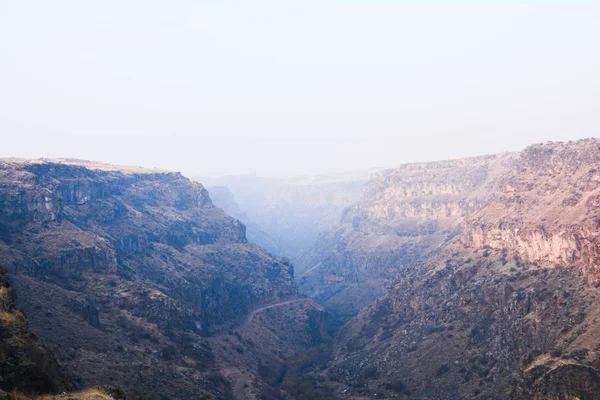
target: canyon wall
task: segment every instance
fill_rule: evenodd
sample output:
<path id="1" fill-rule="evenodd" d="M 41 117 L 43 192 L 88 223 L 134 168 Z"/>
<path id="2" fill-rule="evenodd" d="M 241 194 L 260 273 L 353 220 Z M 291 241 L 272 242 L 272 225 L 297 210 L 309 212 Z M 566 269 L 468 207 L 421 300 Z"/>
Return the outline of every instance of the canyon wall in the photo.
<path id="1" fill-rule="evenodd" d="M 600 380 L 599 298 L 600 292 L 597 276 L 597 223 L 600 211 L 596 206 L 600 165 L 600 140 L 590 139 L 568 143 L 550 143 L 532 146 L 517 154 L 501 156 L 501 166 L 483 180 L 473 181 L 487 183 L 473 185 L 468 198 L 461 202 L 464 212 L 458 214 L 456 206 L 444 207 L 442 212 L 432 212 L 428 205 L 415 208 L 408 197 L 389 197 L 381 204 L 373 204 L 385 228 L 391 229 L 418 215 L 427 215 L 438 221 L 444 216 L 459 215 L 452 226 L 454 234 L 444 238 L 437 247 L 420 258 L 411 258 L 397 273 L 386 294 L 363 309 L 340 329 L 335 341 L 332 361 L 324 375 L 346 388 L 349 398 L 391 397 L 429 399 L 485 398 L 490 399 L 547 399 L 596 398 Z M 454 196 L 456 186 L 448 175 L 438 175 L 443 182 L 441 193 Z M 380 269 L 388 268 L 386 259 L 380 258 Z M 339 270 L 330 268 L 326 274 L 335 274 Z M 466 178 L 471 175 L 464 171 L 458 175 Z"/>
<path id="2" fill-rule="evenodd" d="M 0 260 L 17 295 L 17 303 L 29 321 L 30 329 L 50 351 L 62 369 L 69 385 L 78 390 L 99 383 L 122 387 L 132 398 L 228 398 L 237 382 L 228 374 L 233 368 L 253 382 L 249 390 L 259 390 L 261 383 L 254 380 L 259 360 L 279 359 L 312 346 L 310 315 L 322 313 L 322 309 L 308 299 L 277 309 L 282 324 L 267 330 L 261 324 L 263 312 L 253 315 L 262 307 L 299 299 L 290 263 L 272 256 L 246 239 L 244 225 L 215 206 L 203 186 L 176 173 L 132 172 L 48 162 L 2 162 L 0 166 Z"/>
<path id="3" fill-rule="evenodd" d="M 344 210 L 340 223 L 330 232 L 321 236 L 315 247 L 297 262 L 303 272 L 297 276 L 301 290 L 342 315 L 351 315 L 384 294 L 399 272 L 425 259 L 442 245 L 457 235 L 465 218 L 488 202 L 496 184 L 495 178 L 512 165 L 515 156 L 511 154 L 448 161 L 412 164 L 377 174 L 363 189 L 360 201 Z"/>

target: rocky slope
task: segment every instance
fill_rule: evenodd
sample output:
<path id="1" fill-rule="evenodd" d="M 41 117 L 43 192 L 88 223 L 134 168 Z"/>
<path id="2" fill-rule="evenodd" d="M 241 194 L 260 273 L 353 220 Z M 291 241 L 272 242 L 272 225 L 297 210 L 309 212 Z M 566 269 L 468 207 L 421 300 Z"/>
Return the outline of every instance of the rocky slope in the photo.
<path id="1" fill-rule="evenodd" d="M 365 171 L 360 173 L 338 174 L 288 179 L 277 179 L 263 178 L 252 175 L 217 178 L 201 177 L 195 179 L 209 187 L 227 187 L 231 192 L 241 211 L 247 216 L 248 236 L 258 244 L 274 254 L 290 258 L 295 262 L 302 254 L 311 248 L 320 234 L 327 231 L 337 223 L 343 209 L 358 199 L 362 186 L 374 171 Z M 298 272 L 303 265 L 297 265 Z"/>
<path id="2" fill-rule="evenodd" d="M 302 257 L 298 262 L 303 273 L 298 276 L 301 290 L 333 310 L 343 315 L 352 315 L 385 293 L 398 272 L 426 258 L 458 233 L 464 218 L 486 204 L 496 184 L 495 178 L 512 165 L 514 156 L 510 154 L 449 161 L 411 164 L 377 174 L 364 188 L 359 202 L 344 210 L 340 223 L 331 231 L 321 237 L 313 249 Z"/>
<path id="3" fill-rule="evenodd" d="M 0 397 L 14 391 L 29 394 L 47 394 L 63 392 L 68 386 L 57 364 L 50 354 L 28 330 L 27 321 L 21 312 L 15 306 L 15 295 L 8 282 L 6 270 L 0 268 Z"/>
<path id="4" fill-rule="evenodd" d="M 596 399 L 600 385 L 600 289 L 597 272 L 597 223 L 600 219 L 600 209 L 595 200 L 599 194 L 600 140 L 592 139 L 570 143 L 551 143 L 529 147 L 505 165 L 504 170 L 490 178 L 489 195 L 474 209 L 463 216 L 456 235 L 425 259 L 401 269 L 393 286 L 387 294 L 364 309 L 340 330 L 334 346 L 334 356 L 326 376 L 348 387 L 350 398 L 383 397 L 430 399 Z M 389 207 L 400 207 L 401 202 L 395 202 Z"/>
<path id="5" fill-rule="evenodd" d="M 291 265 L 247 242 L 244 225 L 213 206 L 207 192 L 200 184 L 187 180 L 177 173 L 158 173 L 135 170 L 125 172 L 96 165 L 87 167 L 47 162 L 0 162 L 0 259 L 17 294 L 18 304 L 30 322 L 30 328 L 50 350 L 63 369 L 68 382 L 76 389 L 99 383 L 121 386 L 132 398 L 227 398 L 232 395 L 232 381 L 222 372 L 231 364 L 251 377 L 257 367 L 259 358 L 287 357 L 311 344 L 310 332 L 315 329 L 308 314 L 321 313 L 321 308 L 308 300 L 300 307 L 281 307 L 281 320 L 298 322 L 286 336 L 274 326 L 270 333 L 282 339 L 262 342 L 262 348 L 251 349 L 242 332 L 234 335 L 236 329 L 246 332 L 251 328 L 247 318 L 258 308 L 298 298 Z M 280 345 L 290 349 L 284 354 L 272 354 Z"/>

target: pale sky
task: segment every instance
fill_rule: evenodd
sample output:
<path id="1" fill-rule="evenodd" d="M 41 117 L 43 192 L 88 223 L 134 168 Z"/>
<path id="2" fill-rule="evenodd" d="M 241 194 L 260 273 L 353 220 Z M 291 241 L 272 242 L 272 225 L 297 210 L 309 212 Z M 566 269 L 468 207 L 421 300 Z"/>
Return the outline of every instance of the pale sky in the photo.
<path id="1" fill-rule="evenodd" d="M 69 157 L 180 170 L 187 174 L 216 175 L 254 172 L 273 177 L 364 169 L 407 162 L 452 158 L 520 149 L 531 143 L 600 136 L 600 1 L 385 1 L 381 0 L 221 1 L 180 0 L 166 1 L 54 1 L 0 0 L 0 157 L 64 157 Z"/>

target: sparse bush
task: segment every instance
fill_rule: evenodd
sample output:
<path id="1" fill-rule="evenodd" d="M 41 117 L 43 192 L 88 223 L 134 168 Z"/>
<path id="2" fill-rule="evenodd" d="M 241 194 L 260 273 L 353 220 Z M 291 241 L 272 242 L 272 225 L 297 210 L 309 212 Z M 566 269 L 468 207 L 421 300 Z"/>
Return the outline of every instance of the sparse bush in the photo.
<path id="1" fill-rule="evenodd" d="M 177 351 L 176 347 L 173 345 L 169 345 L 164 347 L 161 351 L 161 358 L 164 360 L 171 360 L 175 358 Z"/>
<path id="2" fill-rule="evenodd" d="M 376 367 L 374 366 L 370 366 L 366 368 L 365 368 L 362 373 L 364 379 L 376 379 L 378 376 L 379 378 L 379 373 Z"/>
<path id="3" fill-rule="evenodd" d="M 554 357 L 560 357 L 563 353 L 562 349 L 556 348 L 549 353 Z"/>
<path id="4" fill-rule="evenodd" d="M 436 371 L 436 376 L 439 377 L 445 374 L 449 371 L 449 367 L 445 364 L 442 364 Z"/>
<path id="5" fill-rule="evenodd" d="M 225 387 L 229 386 L 230 384 L 226 377 L 221 374 L 220 372 L 216 371 L 210 371 L 206 376 L 207 379 L 213 386 L 218 387 L 224 386 Z"/>
<path id="6" fill-rule="evenodd" d="M 258 368 L 258 372 L 261 378 L 267 383 L 272 386 L 275 386 L 281 384 L 287 372 L 287 367 L 283 364 L 276 363 L 272 362 L 265 362 L 259 361 Z"/>
<path id="7" fill-rule="evenodd" d="M 389 390 L 393 391 L 397 393 L 402 393 L 409 394 L 410 392 L 406 385 L 402 380 L 398 379 L 394 380 L 394 381 L 386 383 L 385 387 L 388 391 Z"/>
<path id="8" fill-rule="evenodd" d="M 574 351 L 571 353 L 571 357 L 579 361 L 583 361 L 587 356 L 588 354 L 588 350 L 586 349 L 581 349 Z"/>
<path id="9" fill-rule="evenodd" d="M 410 353 L 415 351 L 419 348 L 418 347 L 416 344 L 411 346 L 407 349 L 407 353 Z"/>
<path id="10" fill-rule="evenodd" d="M 326 344 L 332 344 L 333 342 L 333 337 L 327 334 L 323 334 L 321 338 L 321 343 Z"/>

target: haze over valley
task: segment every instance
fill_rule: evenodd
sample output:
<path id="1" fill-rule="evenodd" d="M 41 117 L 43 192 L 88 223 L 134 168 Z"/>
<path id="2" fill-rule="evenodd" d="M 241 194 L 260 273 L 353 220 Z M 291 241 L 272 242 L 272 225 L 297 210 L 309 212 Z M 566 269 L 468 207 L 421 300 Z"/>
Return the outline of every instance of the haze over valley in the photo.
<path id="1" fill-rule="evenodd" d="M 258 2 L 80 2 L 58 1 L 0 3 L 0 364 L 0 399 L 142 400 L 192 399 L 215 400 L 506 400 L 600 400 L 600 59 L 600 5 L 586 1 L 474 2 L 351 1 Z"/>

